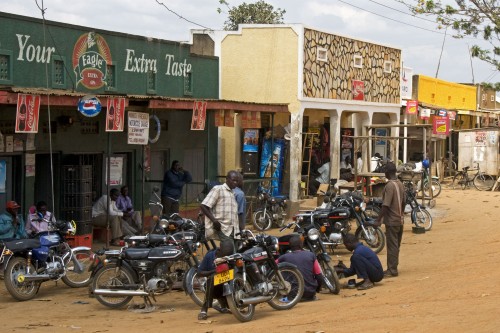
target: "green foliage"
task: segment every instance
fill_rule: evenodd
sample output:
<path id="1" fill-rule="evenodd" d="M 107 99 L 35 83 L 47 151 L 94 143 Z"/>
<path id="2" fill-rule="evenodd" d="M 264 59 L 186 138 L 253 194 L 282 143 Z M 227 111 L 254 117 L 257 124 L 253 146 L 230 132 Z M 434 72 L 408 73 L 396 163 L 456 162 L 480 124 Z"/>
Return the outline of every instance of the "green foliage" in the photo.
<path id="1" fill-rule="evenodd" d="M 250 4 L 244 3 L 236 7 L 232 5 L 232 8 L 226 0 L 219 0 L 219 4 L 226 6 L 228 10 L 228 18 L 224 23 L 223 29 L 229 31 L 238 30 L 238 24 L 278 24 L 283 23 L 283 15 L 287 12 L 279 8 L 275 10 L 273 6 L 262 0 Z M 219 14 L 225 12 L 220 8 L 216 8 Z"/>
<path id="2" fill-rule="evenodd" d="M 498 70 L 500 70 L 500 62 L 498 57 L 500 54 L 500 0 L 455 0 L 455 5 L 445 4 L 442 2 L 450 2 L 443 0 L 415 0 L 411 3 L 408 3 L 409 0 L 397 0 L 406 5 L 414 14 L 427 15 L 435 15 L 439 30 L 449 26 L 456 31 L 454 37 L 461 38 L 468 36 L 483 38 L 490 46 L 486 48 L 475 45 L 471 48 L 472 57 L 476 57 L 492 65 Z"/>

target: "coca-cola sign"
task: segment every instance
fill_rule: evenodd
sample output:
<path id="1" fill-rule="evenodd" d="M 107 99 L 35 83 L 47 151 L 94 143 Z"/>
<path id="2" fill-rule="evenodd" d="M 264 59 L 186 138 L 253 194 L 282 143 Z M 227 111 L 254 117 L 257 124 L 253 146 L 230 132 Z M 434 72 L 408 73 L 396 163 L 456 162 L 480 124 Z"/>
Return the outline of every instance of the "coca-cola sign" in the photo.
<path id="1" fill-rule="evenodd" d="M 106 123 L 106 132 L 122 132 L 124 129 L 124 116 L 125 102 L 125 98 L 119 97 L 111 97 L 107 100 Z"/>
<path id="2" fill-rule="evenodd" d="M 40 95 L 18 94 L 15 131 L 17 133 L 38 133 L 38 124 L 40 104 Z"/>

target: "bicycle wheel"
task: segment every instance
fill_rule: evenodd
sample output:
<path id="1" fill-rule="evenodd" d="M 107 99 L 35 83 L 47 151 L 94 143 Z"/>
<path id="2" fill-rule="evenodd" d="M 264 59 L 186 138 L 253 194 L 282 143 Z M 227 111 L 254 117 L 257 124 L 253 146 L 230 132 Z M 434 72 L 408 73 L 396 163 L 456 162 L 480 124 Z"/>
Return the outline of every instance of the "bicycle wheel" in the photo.
<path id="1" fill-rule="evenodd" d="M 432 179 L 432 183 L 431 181 L 432 187 L 433 197 L 437 197 L 441 192 L 441 185 L 438 179 Z M 430 197 L 431 195 L 429 187 L 429 183 L 430 182 L 426 181 L 424 183 L 424 192 L 426 197 Z"/>
<path id="2" fill-rule="evenodd" d="M 496 181 L 491 175 L 489 175 L 482 173 L 480 173 L 475 176 L 473 180 L 473 184 L 477 190 L 482 191 L 486 191 L 491 190 Z"/>
<path id="3" fill-rule="evenodd" d="M 459 187 L 464 181 L 464 176 L 462 172 L 460 171 L 453 176 L 452 185 L 451 185 L 453 189 L 455 189 Z"/>

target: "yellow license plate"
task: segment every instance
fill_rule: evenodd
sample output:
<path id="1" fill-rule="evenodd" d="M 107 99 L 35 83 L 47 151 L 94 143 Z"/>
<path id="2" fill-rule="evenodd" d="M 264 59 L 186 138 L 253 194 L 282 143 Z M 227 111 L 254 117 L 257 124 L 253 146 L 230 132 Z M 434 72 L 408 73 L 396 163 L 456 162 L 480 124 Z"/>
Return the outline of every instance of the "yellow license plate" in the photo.
<path id="1" fill-rule="evenodd" d="M 227 271 L 215 274 L 214 279 L 214 285 L 218 285 L 232 280 L 234 279 L 234 269 L 232 269 Z"/>

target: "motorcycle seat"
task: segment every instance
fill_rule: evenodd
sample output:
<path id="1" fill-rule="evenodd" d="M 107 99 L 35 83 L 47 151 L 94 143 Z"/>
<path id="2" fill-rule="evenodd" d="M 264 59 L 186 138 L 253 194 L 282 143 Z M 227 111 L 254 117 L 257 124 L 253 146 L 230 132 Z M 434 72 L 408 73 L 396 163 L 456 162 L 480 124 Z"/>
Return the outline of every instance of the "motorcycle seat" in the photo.
<path id="1" fill-rule="evenodd" d="M 39 248 L 41 245 L 40 240 L 41 239 L 38 238 L 34 239 L 24 239 L 9 241 L 5 242 L 5 246 L 10 250 L 14 252 L 18 252 L 23 250 Z"/>
<path id="2" fill-rule="evenodd" d="M 125 258 L 128 259 L 134 260 L 143 259 L 147 259 L 148 257 L 148 255 L 151 249 L 147 248 L 129 248 L 125 250 Z"/>

